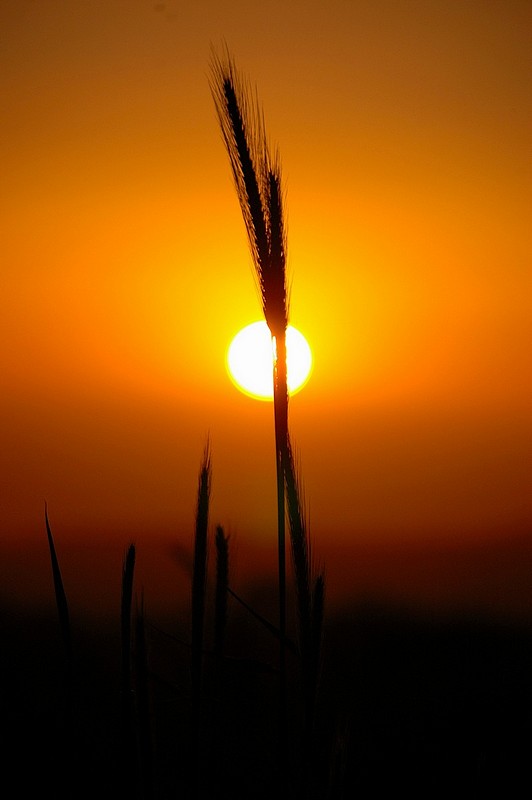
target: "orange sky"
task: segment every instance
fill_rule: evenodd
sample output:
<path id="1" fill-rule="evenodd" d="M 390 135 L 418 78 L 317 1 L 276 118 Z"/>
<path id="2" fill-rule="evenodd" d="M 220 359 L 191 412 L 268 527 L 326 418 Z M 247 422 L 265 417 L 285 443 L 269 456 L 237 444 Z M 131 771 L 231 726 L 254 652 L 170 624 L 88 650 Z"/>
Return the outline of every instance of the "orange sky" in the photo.
<path id="1" fill-rule="evenodd" d="M 436 0 L 364 2 L 157 2 L 140 0 L 4 0 L 0 6 L 0 78 L 3 99 L 0 249 L 2 262 L 1 367 L 2 591 L 18 598 L 50 593 L 43 513 L 46 499 L 60 555 L 84 543 L 84 548 L 112 547 L 119 570 L 123 548 L 131 540 L 174 581 L 168 541 L 190 547 L 197 473 L 207 432 L 213 455 L 213 522 L 223 522 L 238 545 L 240 580 L 260 549 L 266 559 L 276 547 L 272 407 L 239 394 L 225 373 L 224 355 L 234 333 L 261 316 L 243 226 L 208 86 L 209 46 L 226 40 L 240 67 L 257 85 L 271 139 L 279 145 L 286 184 L 292 321 L 310 340 L 316 358 L 312 380 L 291 403 L 291 428 L 298 450 L 315 549 L 329 567 L 329 593 L 408 596 L 416 586 L 418 601 L 473 602 L 494 605 L 532 570 L 531 535 L 531 99 L 532 9 L 529 2 Z M 463 564 L 483 565 L 486 548 L 507 554 L 474 573 Z M 100 592 L 97 555 L 87 568 Z M 73 565 L 64 581 L 76 581 Z"/>

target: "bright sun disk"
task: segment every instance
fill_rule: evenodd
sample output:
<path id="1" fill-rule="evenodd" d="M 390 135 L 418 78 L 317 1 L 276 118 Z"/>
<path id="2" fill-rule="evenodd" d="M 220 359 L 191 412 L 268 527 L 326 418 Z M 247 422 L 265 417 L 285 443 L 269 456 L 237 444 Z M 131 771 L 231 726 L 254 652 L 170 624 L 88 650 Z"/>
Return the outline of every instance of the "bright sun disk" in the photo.
<path id="1" fill-rule="evenodd" d="M 259 321 L 246 326 L 234 337 L 228 350 L 227 359 L 228 370 L 233 381 L 242 392 L 258 399 L 269 400 L 273 398 L 273 345 L 271 335 L 265 321 Z M 312 356 L 310 348 L 304 336 L 290 324 L 287 329 L 287 378 L 289 394 L 293 394 L 300 390 L 308 380 L 312 365 Z"/>

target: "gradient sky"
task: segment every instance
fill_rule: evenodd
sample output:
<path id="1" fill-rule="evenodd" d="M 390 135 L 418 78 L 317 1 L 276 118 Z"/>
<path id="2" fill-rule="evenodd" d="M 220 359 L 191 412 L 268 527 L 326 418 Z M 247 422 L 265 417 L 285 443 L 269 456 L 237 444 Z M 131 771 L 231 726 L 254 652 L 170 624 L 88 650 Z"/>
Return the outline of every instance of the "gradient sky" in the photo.
<path id="1" fill-rule="evenodd" d="M 211 436 L 213 471 L 212 519 L 232 533 L 237 583 L 274 560 L 276 544 L 272 406 L 240 395 L 226 374 L 224 359 L 230 340 L 243 325 L 261 318 L 246 237 L 208 85 L 210 48 L 226 41 L 240 68 L 257 85 L 271 141 L 279 145 L 286 187 L 292 323 L 305 333 L 314 351 L 313 379 L 291 402 L 290 420 L 299 456 L 314 549 L 329 571 L 329 596 L 372 596 L 429 603 L 532 610 L 532 503 L 531 234 L 532 7 L 528 0 L 350 0 L 287 2 L 108 0 L 1 0 L 0 80 L 3 97 L 1 207 L 1 420 L 2 594 L 19 600 L 51 596 L 43 516 L 46 499 L 67 586 L 80 606 L 117 593 L 122 553 L 131 539 L 137 542 L 148 594 L 177 581 L 173 547 L 190 549 L 197 475 L 206 436 Z"/>

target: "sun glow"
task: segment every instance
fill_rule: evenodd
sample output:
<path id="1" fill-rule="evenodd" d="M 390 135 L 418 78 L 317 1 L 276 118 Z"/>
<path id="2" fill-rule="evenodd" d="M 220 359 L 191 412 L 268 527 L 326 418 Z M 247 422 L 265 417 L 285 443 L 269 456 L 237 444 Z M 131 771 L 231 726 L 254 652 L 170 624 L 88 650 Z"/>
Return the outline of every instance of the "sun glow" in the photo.
<path id="1" fill-rule="evenodd" d="M 257 399 L 268 400 L 273 399 L 273 369 L 274 347 L 269 329 L 263 320 L 244 327 L 232 340 L 227 356 L 228 372 L 239 390 Z M 289 394 L 291 395 L 299 391 L 306 383 L 310 375 L 312 364 L 312 356 L 310 348 L 304 336 L 292 326 L 287 327 L 287 377 Z"/>

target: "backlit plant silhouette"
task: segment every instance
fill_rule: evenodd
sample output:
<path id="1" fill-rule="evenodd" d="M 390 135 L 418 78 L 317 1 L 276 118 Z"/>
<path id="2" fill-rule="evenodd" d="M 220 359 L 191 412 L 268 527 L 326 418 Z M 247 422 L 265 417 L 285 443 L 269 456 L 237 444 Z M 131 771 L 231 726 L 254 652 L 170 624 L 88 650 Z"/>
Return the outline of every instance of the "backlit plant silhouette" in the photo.
<path id="1" fill-rule="evenodd" d="M 286 285 L 286 243 L 282 204 L 280 165 L 278 155 L 273 160 L 268 148 L 261 110 L 237 75 L 233 62 L 228 57 L 223 61 L 214 57 L 212 65 L 212 89 L 223 137 L 229 157 L 236 189 L 242 212 L 259 287 L 264 315 L 271 334 L 275 356 L 273 360 L 274 382 L 274 411 L 277 481 L 278 526 L 279 606 L 281 699 L 281 710 L 285 706 L 286 676 L 285 658 L 286 614 L 285 520 L 284 478 L 288 441 L 288 398 L 286 364 L 286 330 L 288 322 L 288 309 Z"/>
<path id="2" fill-rule="evenodd" d="M 268 150 L 261 109 L 238 74 L 229 56 L 222 60 L 212 56 L 211 85 L 245 223 L 265 318 L 272 337 L 272 355 L 277 496 L 279 620 L 277 628 L 235 593 L 229 572 L 229 538 L 217 524 L 214 538 L 216 561 L 213 626 L 215 639 L 210 647 L 206 633 L 209 593 L 208 555 L 211 536 L 209 518 L 212 473 L 210 442 L 206 444 L 199 472 L 192 560 L 190 619 L 190 642 L 184 643 L 190 658 L 190 694 L 185 726 L 186 748 L 179 761 L 190 798 L 214 797 L 218 792 L 218 775 L 223 773 L 224 736 L 242 700 L 235 702 L 227 677 L 232 660 L 225 655 L 228 598 L 236 599 L 279 643 L 279 722 L 277 744 L 278 769 L 269 774 L 267 786 L 275 786 L 283 794 L 289 785 L 300 799 L 312 797 L 314 719 L 319 676 L 325 583 L 322 574 L 314 574 L 294 454 L 289 434 L 286 344 L 288 301 L 286 270 L 286 233 L 283 217 L 280 159 Z M 133 605 L 136 546 L 131 543 L 124 554 L 120 618 L 121 624 L 121 743 L 118 769 L 122 771 L 124 792 L 147 799 L 157 795 L 157 735 L 152 712 L 153 677 L 143 599 Z M 69 610 L 46 508 L 45 518 L 58 613 L 71 676 L 71 647 Z M 287 635 L 286 524 L 290 535 L 298 634 L 297 644 Z M 288 681 L 287 657 L 289 652 L 297 674 L 295 684 Z M 264 722 L 271 717 L 263 709 L 271 704 L 267 697 L 256 708 Z M 256 751 L 268 750 L 268 723 Z M 240 797 L 229 772 L 225 777 L 233 797 Z M 260 672 L 271 673 L 267 665 L 259 663 Z"/>
<path id="3" fill-rule="evenodd" d="M 286 573 L 285 516 L 288 512 L 299 615 L 299 630 L 303 685 L 306 714 L 306 730 L 309 735 L 312 725 L 314 698 L 319 666 L 319 648 L 324 591 L 323 575 L 318 576 L 313 592 L 306 527 L 304 521 L 289 434 L 286 344 L 286 331 L 288 323 L 288 298 L 286 274 L 287 242 L 283 211 L 280 158 L 278 152 L 271 154 L 267 141 L 262 110 L 250 88 L 240 76 L 230 55 L 226 52 L 222 59 L 213 53 L 211 75 L 211 87 L 244 221 L 260 294 L 264 316 L 272 337 L 273 367 L 275 448 L 276 452 L 280 654 L 280 721 L 281 755 L 284 749 L 286 706 Z"/>

